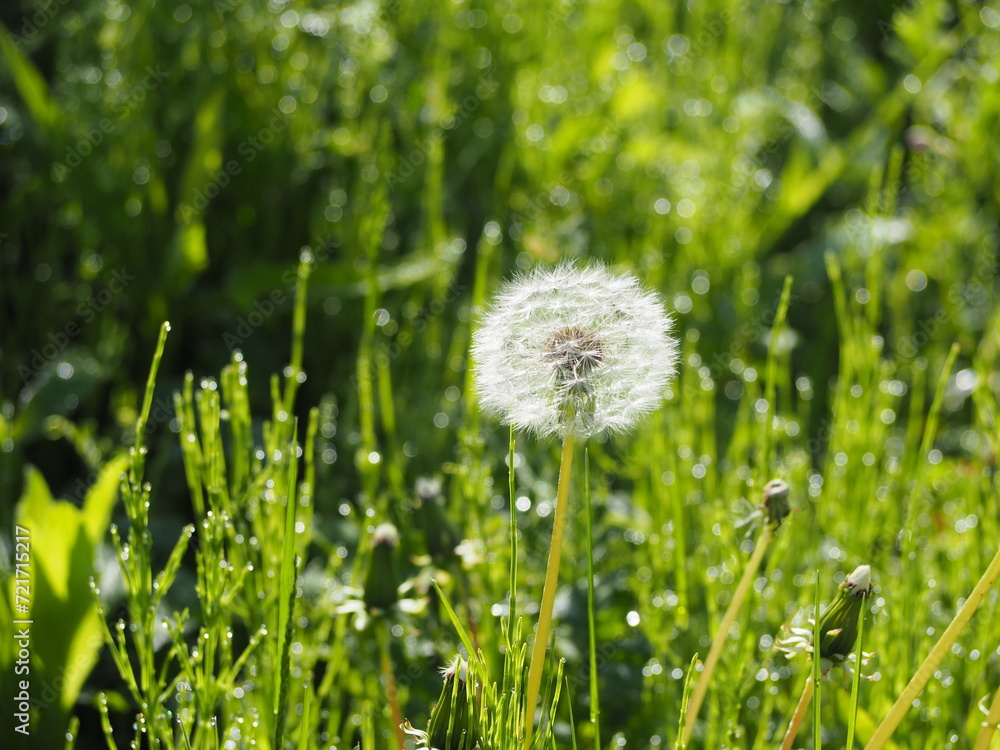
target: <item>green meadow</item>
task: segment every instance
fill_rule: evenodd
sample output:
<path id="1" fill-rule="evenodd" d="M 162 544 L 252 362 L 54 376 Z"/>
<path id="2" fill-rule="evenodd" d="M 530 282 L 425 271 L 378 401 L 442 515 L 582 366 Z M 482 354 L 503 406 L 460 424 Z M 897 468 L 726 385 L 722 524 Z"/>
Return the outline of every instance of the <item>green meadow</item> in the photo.
<path id="1" fill-rule="evenodd" d="M 307 3 L 300 0 L 11 0 L 0 11 L 0 745 L 12 748 L 483 750 L 858 748 L 1000 749 L 1000 548 L 1000 307 L 997 303 L 1000 200 L 1000 5 L 994 0 L 831 2 L 827 0 L 558 0 Z M 471 339 L 503 281 L 565 261 L 632 274 L 671 314 L 680 360 L 659 408 L 625 434 L 598 435 L 568 448 L 482 414 Z M 526 696 L 554 516 L 568 487 L 568 514 L 537 707 Z M 795 629 L 807 652 L 792 656 L 776 648 Z M 852 588 L 858 566 L 870 566 L 870 592 Z"/>

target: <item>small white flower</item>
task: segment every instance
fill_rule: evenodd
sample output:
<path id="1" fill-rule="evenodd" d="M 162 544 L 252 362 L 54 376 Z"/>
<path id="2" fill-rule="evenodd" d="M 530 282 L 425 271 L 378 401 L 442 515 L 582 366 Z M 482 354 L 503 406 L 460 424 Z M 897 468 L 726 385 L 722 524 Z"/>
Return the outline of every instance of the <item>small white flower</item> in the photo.
<path id="1" fill-rule="evenodd" d="M 619 433 L 632 429 L 641 417 L 658 409 L 676 368 L 678 344 L 669 334 L 673 324 L 657 294 L 644 290 L 633 275 L 611 273 L 602 266 L 578 267 L 570 263 L 536 270 L 509 282 L 502 288 L 472 338 L 476 385 L 483 410 L 504 422 L 540 435 L 565 435 L 569 429 L 583 439 L 606 432 Z"/>

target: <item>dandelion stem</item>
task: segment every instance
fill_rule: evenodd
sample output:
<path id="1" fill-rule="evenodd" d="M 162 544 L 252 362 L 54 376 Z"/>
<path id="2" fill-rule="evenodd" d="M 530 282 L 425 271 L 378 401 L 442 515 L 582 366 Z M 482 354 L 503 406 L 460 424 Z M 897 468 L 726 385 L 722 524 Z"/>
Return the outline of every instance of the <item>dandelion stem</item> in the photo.
<path id="1" fill-rule="evenodd" d="M 516 489 L 515 461 L 516 457 L 515 448 L 516 444 L 514 427 L 510 426 L 510 431 L 508 461 L 509 486 L 510 534 L 510 559 L 509 582 L 509 621 L 512 625 L 516 619 L 517 555 L 517 534 L 516 503 L 515 499 Z"/>
<path id="2" fill-rule="evenodd" d="M 1000 574 L 1000 550 L 998 550 L 984 574 L 974 588 L 967 600 L 913 676 L 875 731 L 865 750 L 880 750 L 889 740 L 905 714 L 958 637 L 986 596 L 991 586 Z"/>
<path id="3" fill-rule="evenodd" d="M 766 550 L 774 536 L 774 530 L 771 524 L 767 524 L 750 558 L 730 603 L 721 621 L 703 668 L 700 674 L 687 710 L 685 727 L 683 733 L 683 745 L 689 742 L 714 671 L 728 637 L 729 631 L 740 609 L 763 559 Z"/>
<path id="4" fill-rule="evenodd" d="M 987 718 L 983 723 L 975 745 L 973 750 L 989 750 L 994 735 L 1000 724 L 1000 689 L 996 689 L 993 699 Z"/>
<path id="5" fill-rule="evenodd" d="M 557 585 L 563 538 L 568 512 L 568 497 L 575 439 L 572 429 L 567 431 L 563 444 L 557 492 L 557 500 L 539 617 L 530 663 L 525 708 L 525 731 L 523 747 L 527 750 L 531 743 L 536 702 L 539 696 L 546 649 L 551 629 L 552 612 Z"/>
<path id="6" fill-rule="evenodd" d="M 597 667 L 595 611 L 596 611 L 594 570 L 593 537 L 593 516 L 591 499 L 589 457 L 589 450 L 585 448 L 584 457 L 584 489 L 586 512 L 586 528 L 588 579 L 588 626 L 590 667 L 589 674 L 590 702 L 590 717 L 593 728 L 594 744 L 595 750 L 600 750 L 601 746 L 600 735 L 600 709 Z"/>
<path id="7" fill-rule="evenodd" d="M 378 642 L 380 653 L 380 658 L 387 698 L 389 704 L 397 750 L 402 750 L 405 746 L 405 736 L 402 729 L 403 719 L 399 703 L 397 689 L 393 674 L 389 649 L 388 639 L 385 631 L 389 627 L 384 623 L 379 623 L 378 634 Z"/>
<path id="8" fill-rule="evenodd" d="M 806 714 L 814 691 L 815 682 L 811 674 L 807 678 L 806 683 L 779 750 L 791 750 L 799 729 Z"/>

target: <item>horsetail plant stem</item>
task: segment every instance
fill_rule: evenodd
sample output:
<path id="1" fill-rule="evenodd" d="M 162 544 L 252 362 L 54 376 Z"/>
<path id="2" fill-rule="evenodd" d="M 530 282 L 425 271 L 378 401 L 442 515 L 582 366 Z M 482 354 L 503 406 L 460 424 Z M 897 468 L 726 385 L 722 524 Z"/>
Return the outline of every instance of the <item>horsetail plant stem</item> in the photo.
<path id="1" fill-rule="evenodd" d="M 879 750 L 886 745 L 905 714 L 951 648 L 982 602 L 1000 573 L 1000 548 L 966 601 L 922 663 L 886 715 L 876 729 L 865 750 Z"/>
<path id="2" fill-rule="evenodd" d="M 727 609 L 722 619 L 686 710 L 686 717 L 682 738 L 682 746 L 686 746 L 690 739 L 714 672 L 728 637 L 729 631 L 742 605 L 777 529 L 788 512 L 787 498 L 789 490 L 788 484 L 781 480 L 773 480 L 765 485 L 763 500 L 766 516 L 766 523 Z"/>

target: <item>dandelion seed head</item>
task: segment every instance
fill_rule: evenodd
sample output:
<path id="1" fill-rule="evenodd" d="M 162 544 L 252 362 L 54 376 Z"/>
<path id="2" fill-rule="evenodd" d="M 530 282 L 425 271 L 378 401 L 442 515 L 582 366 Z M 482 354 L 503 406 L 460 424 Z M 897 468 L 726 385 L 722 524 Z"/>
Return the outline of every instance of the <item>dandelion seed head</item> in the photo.
<path id="1" fill-rule="evenodd" d="M 476 385 L 482 409 L 503 422 L 542 436 L 563 435 L 570 431 L 585 439 L 605 432 L 622 433 L 634 428 L 640 418 L 658 409 L 676 368 L 678 344 L 669 334 L 673 324 L 658 295 L 645 290 L 631 274 L 612 274 L 603 265 L 582 266 L 563 264 L 554 267 L 538 268 L 507 283 L 500 290 L 473 337 Z"/>

